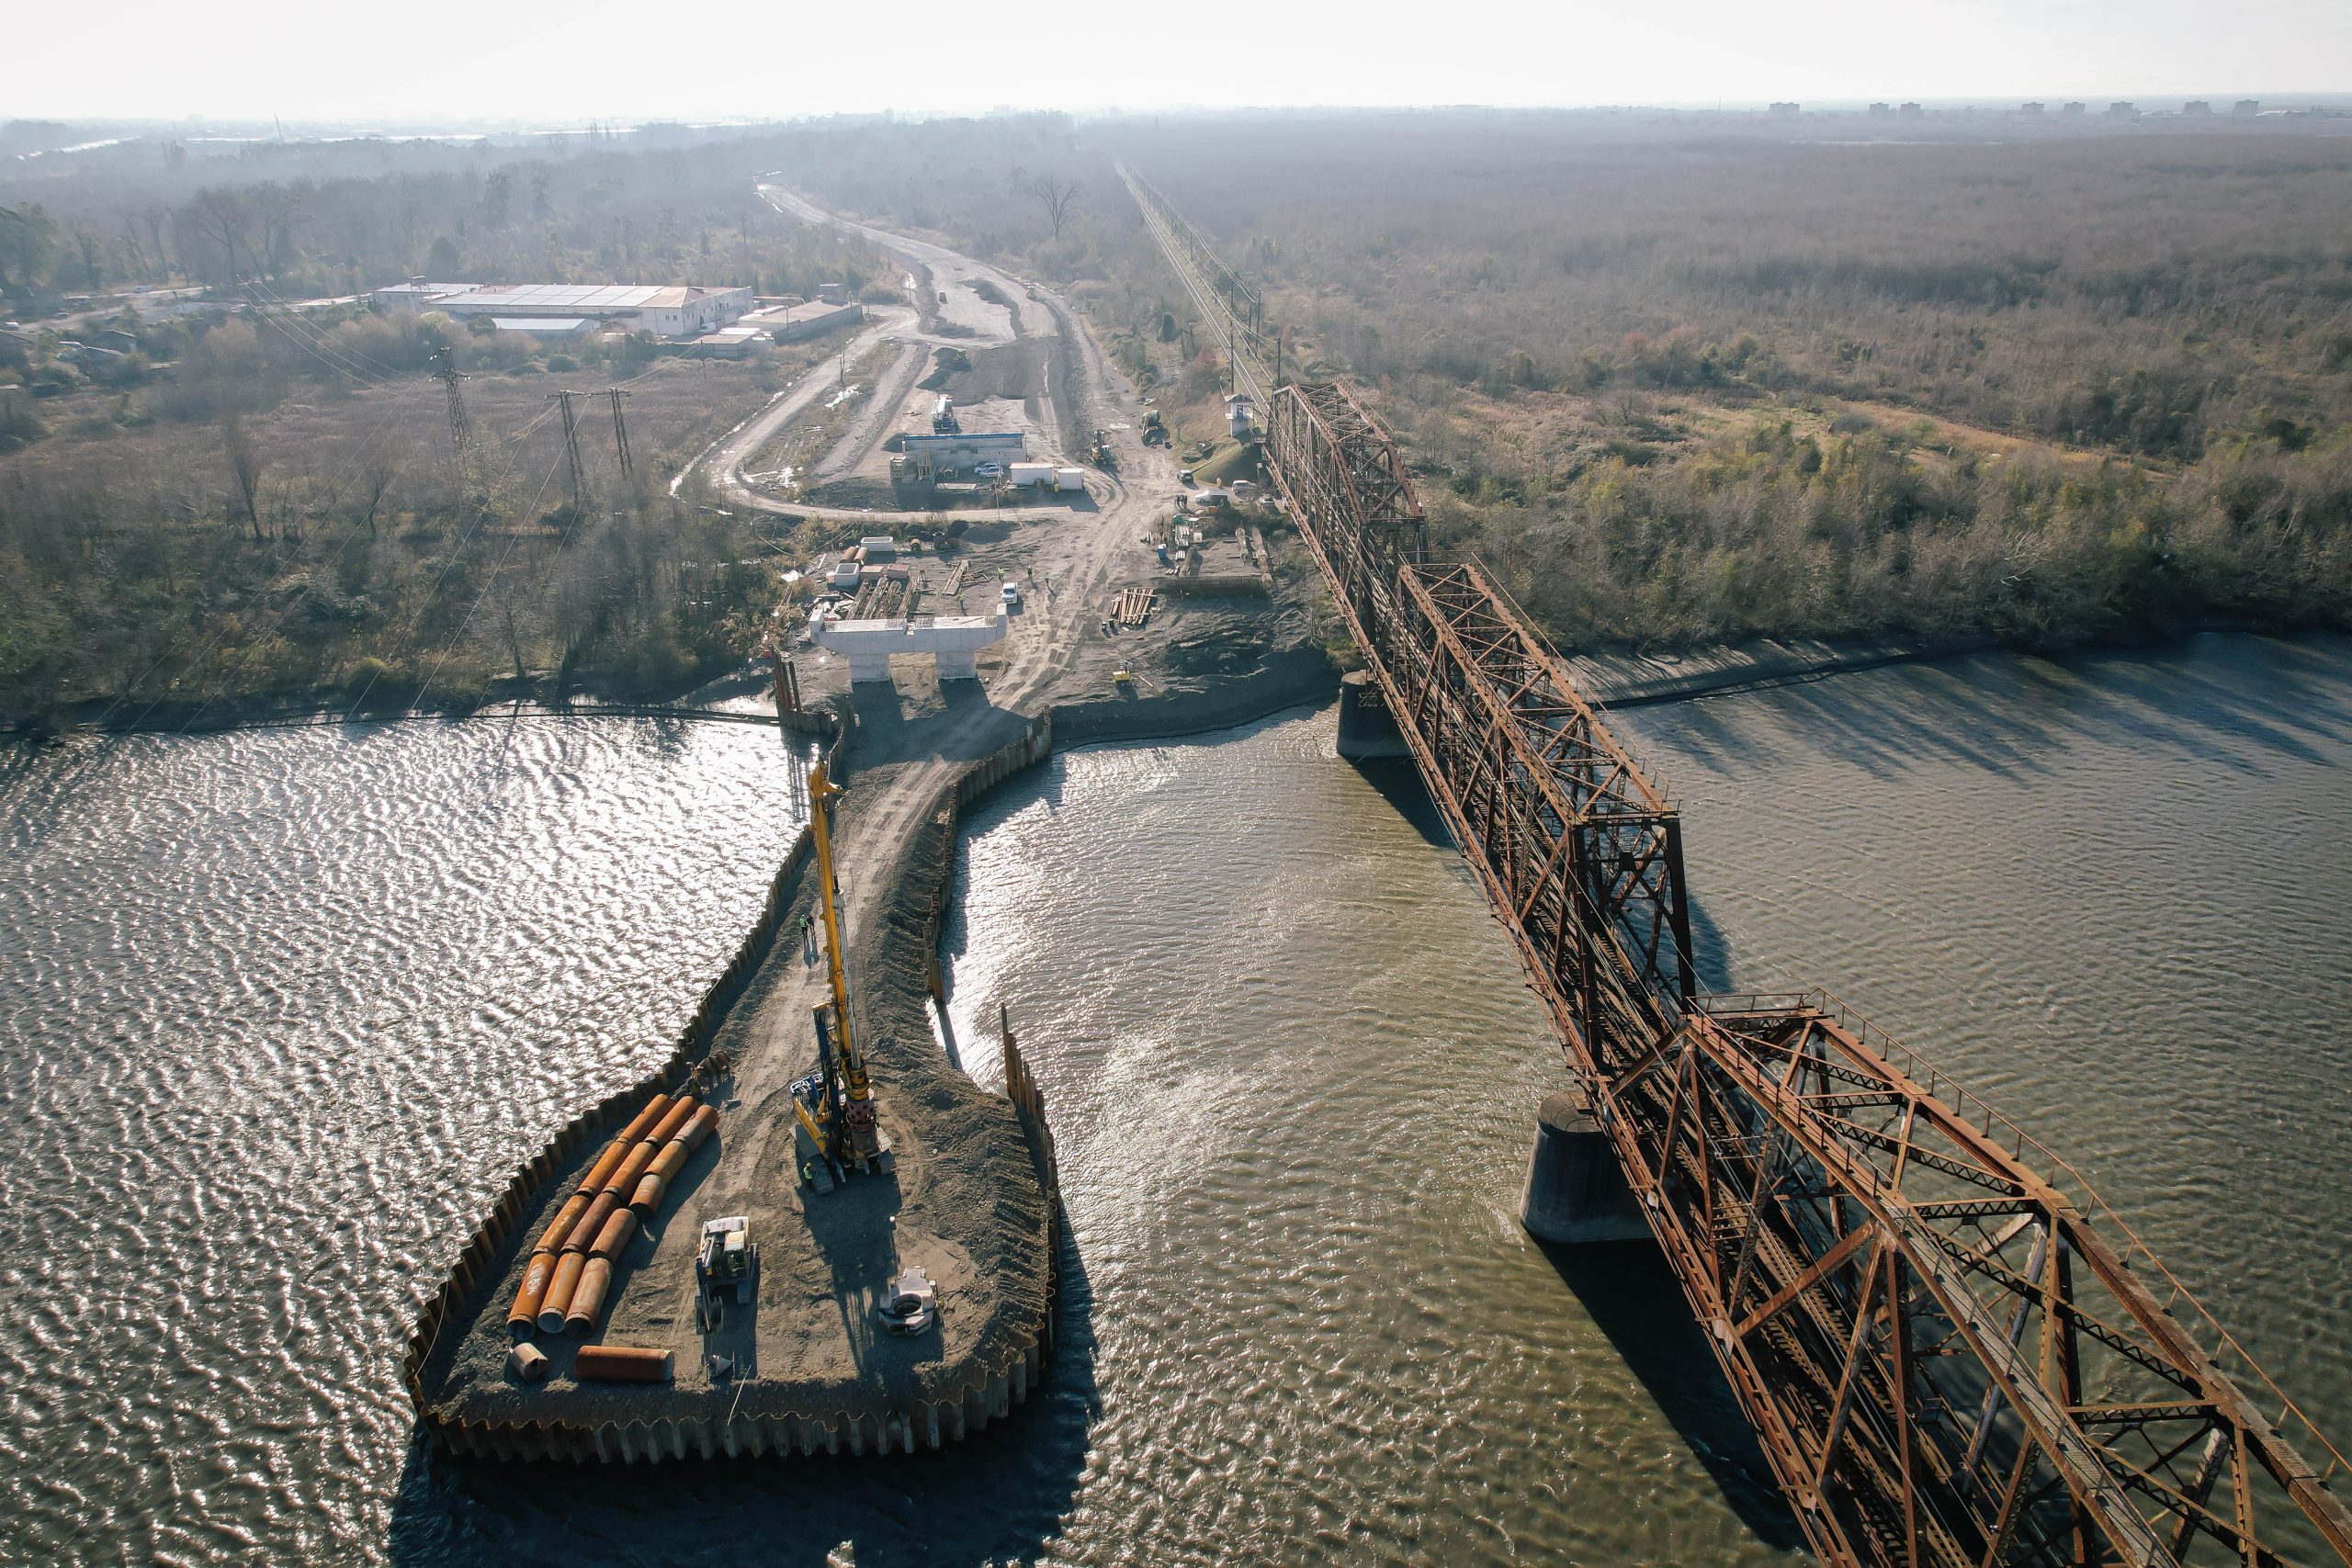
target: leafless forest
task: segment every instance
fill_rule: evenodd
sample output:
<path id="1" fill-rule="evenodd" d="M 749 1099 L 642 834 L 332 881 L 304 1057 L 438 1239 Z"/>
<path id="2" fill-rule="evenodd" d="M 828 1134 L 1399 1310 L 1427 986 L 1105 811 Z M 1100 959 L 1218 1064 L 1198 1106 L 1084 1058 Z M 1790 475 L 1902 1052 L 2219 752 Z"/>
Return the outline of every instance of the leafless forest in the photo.
<path id="1" fill-rule="evenodd" d="M 742 282 L 797 294 L 831 276 L 887 296 L 890 266 L 775 217 L 751 191 L 766 170 L 836 208 L 921 231 L 1055 282 L 1187 434 L 1209 434 L 1227 372 L 1151 250 L 1112 167 L 1123 156 L 1148 174 L 1261 287 L 1297 368 L 1348 374 L 1371 389 L 1409 448 L 1443 547 L 1487 558 L 1564 644 L 1674 645 L 1764 635 L 1997 637 L 2027 647 L 2163 637 L 2202 625 L 2344 626 L 2352 595 L 2352 141 L 2324 123 L 2069 133 L 1984 121 L 1900 140 L 1824 120 L 1797 130 L 1715 118 L 1460 112 L 1077 121 L 1055 115 L 579 141 L 526 157 L 466 146 L 259 147 L 232 161 L 153 143 L 111 149 L 70 179 L 0 181 L 0 266 L 17 297 L 153 280 L 283 297 L 347 294 L 405 275 Z M 194 690 L 330 683 L 401 652 L 504 527 L 533 538 L 509 636 L 468 632 L 473 677 L 551 663 L 662 684 L 710 663 L 760 606 L 752 585 L 718 600 L 674 570 L 591 570 L 537 491 L 544 447 L 482 497 L 501 521 L 463 540 L 465 498 L 414 433 L 381 491 L 361 440 L 397 380 L 415 403 L 432 333 L 352 310 L 313 320 L 323 344 L 275 330 L 270 314 L 156 326 L 131 362 L 84 373 L 0 344 L 0 682 L 13 706 L 117 695 L 148 664 L 227 624 L 254 629 L 250 675 L 186 671 Z M 639 405 L 672 461 L 748 409 L 788 364 L 678 369 Z M 548 384 L 602 385 L 649 368 L 636 348 L 562 358 L 478 339 L 456 344 L 478 377 L 512 382 L 515 429 Z M 758 543 L 648 494 L 622 513 L 654 560 L 745 560 Z"/>

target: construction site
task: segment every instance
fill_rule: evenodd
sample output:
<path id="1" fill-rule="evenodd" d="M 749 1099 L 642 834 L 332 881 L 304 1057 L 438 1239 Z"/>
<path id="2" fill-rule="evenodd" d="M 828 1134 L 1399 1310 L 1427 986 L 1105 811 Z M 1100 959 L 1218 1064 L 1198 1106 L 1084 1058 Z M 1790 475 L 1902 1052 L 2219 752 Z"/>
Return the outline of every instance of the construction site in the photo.
<path id="1" fill-rule="evenodd" d="M 995 1040 L 954 1040 L 937 1006 L 939 928 L 955 820 L 965 803 L 1073 737 L 1237 720 L 1317 695 L 1329 682 L 1320 654 L 1306 645 L 1303 557 L 1281 571 L 1265 531 L 1279 514 L 1248 490 L 1193 487 L 1163 428 L 1051 297 L 970 261 L 893 237 L 930 306 L 876 313 L 864 333 L 702 458 L 731 503 L 858 525 L 858 542 L 797 567 L 800 590 L 757 652 L 811 818 L 776 874 L 763 914 L 661 1071 L 576 1117 L 514 1179 L 416 1327 L 406 1372 L 424 1426 L 453 1451 L 636 1461 L 723 1454 L 908 1451 L 962 1440 L 1028 1397 L 1053 1342 L 1058 1176 L 1046 1109 L 1024 1064 L 1016 1006 L 999 1016 Z M 745 463 L 798 430 L 815 430 L 814 470 L 853 479 L 933 449 L 926 491 L 958 486 L 1005 503 L 943 536 L 930 512 L 824 507 L 778 497 Z M 951 349 L 956 363 L 1037 373 L 1012 403 L 916 385 Z M 1002 1062 L 1004 1098 L 977 1089 L 958 1062 L 983 1050 Z M 1009 461 L 988 474 L 989 443 L 947 457 L 985 419 Z M 856 391 L 849 369 L 881 360 L 884 381 L 870 398 Z"/>

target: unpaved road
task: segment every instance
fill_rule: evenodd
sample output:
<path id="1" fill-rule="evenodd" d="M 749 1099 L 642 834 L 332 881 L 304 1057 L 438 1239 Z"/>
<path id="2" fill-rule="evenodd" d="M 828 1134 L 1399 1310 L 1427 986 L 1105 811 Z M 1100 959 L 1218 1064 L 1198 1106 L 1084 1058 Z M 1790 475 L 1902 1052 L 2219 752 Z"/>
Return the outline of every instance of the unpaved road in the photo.
<path id="1" fill-rule="evenodd" d="M 781 211 L 814 225 L 836 227 L 899 258 L 928 288 L 919 307 L 871 307 L 872 321 L 846 345 L 695 459 L 730 505 L 794 515 L 881 524 L 924 521 L 937 514 L 934 510 L 845 509 L 782 502 L 759 493 L 743 478 L 744 464 L 837 387 L 846 369 L 881 344 L 903 345 L 879 370 L 846 437 L 812 465 L 813 477 L 824 479 L 850 470 L 888 436 L 893 415 L 939 346 L 989 349 L 1029 338 L 1072 337 L 1072 351 L 1060 363 L 1077 367 L 1077 387 L 1055 382 L 1056 356 L 1047 356 L 1047 386 L 1037 418 L 1055 461 L 1073 462 L 1053 434 L 1076 423 L 1084 409 L 1106 411 L 1133 404 L 1133 394 L 1124 382 L 1101 379 L 1112 374 L 1067 309 L 1053 298 L 1027 299 L 1028 285 L 1000 270 L 938 245 L 842 219 L 776 186 L 762 185 L 761 195 Z M 1068 516 L 1066 507 L 994 508 L 984 514 L 988 520 L 1042 520 Z M 1099 478 L 1089 485 L 1099 502 L 1118 485 Z"/>
<path id="2" fill-rule="evenodd" d="M 780 937 L 725 1031 L 739 1050 L 717 1137 L 681 1175 L 676 1207 L 628 1247 L 605 1339 L 674 1349 L 678 1381 L 662 1396 L 612 1394 L 569 1378 L 570 1339 L 556 1341 L 557 1379 L 529 1393 L 503 1380 L 503 1308 L 516 1278 L 492 1288 L 458 1355 L 460 1401 L 475 1414 L 564 1413 L 583 1420 L 654 1400 L 788 1399 L 796 1410 L 828 1410 L 901 1400 L 926 1380 L 951 1371 L 1021 1312 L 1035 1312 L 1046 1266 L 1035 1236 L 1006 1220 L 1029 1164 L 1008 1115 L 976 1112 L 977 1089 L 919 1026 L 866 1033 L 883 1124 L 899 1153 L 896 1180 L 856 1179 L 832 1195 L 810 1197 L 797 1185 L 788 1085 L 815 1061 L 808 1009 L 824 995 L 821 976 L 789 933 Z M 863 964 L 887 951 L 899 886 L 892 875 L 963 767 L 1018 737 L 1070 668 L 1082 636 L 1103 613 L 1114 568 L 1135 550 L 1154 495 L 1174 488 L 1173 457 L 1120 432 L 1125 479 L 1098 480 L 1096 510 L 1056 510 L 1023 526 L 1041 581 L 989 675 L 941 686 L 924 660 L 902 659 L 893 682 L 852 688 L 847 797 L 836 818 L 848 948 Z M 695 1321 L 693 1257 L 701 1222 L 726 1213 L 749 1214 L 763 1254 L 757 1303 L 708 1330 Z M 1132 406 L 1133 394 L 1068 315 L 1010 287 L 1011 310 L 973 296 L 967 323 L 978 332 L 992 310 L 998 333 L 1069 324 L 1074 386 L 1054 389 L 1094 411 Z M 870 1307 L 893 1269 L 921 1262 L 948 1292 L 952 1306 L 936 1338 L 889 1341 L 876 1335 Z M 712 462 L 730 480 L 746 455 L 833 382 L 821 368 L 713 448 Z M 934 246 L 857 228 L 870 242 L 918 257 L 935 277 L 988 276 L 990 270 Z M 859 1015 L 922 978 L 868 969 L 854 974 Z M 868 342 L 910 329 L 904 310 L 860 334 Z M 713 1380 L 706 1357 L 728 1357 L 740 1376 L 731 1385 Z M 806 882 L 793 917 L 809 907 Z"/>

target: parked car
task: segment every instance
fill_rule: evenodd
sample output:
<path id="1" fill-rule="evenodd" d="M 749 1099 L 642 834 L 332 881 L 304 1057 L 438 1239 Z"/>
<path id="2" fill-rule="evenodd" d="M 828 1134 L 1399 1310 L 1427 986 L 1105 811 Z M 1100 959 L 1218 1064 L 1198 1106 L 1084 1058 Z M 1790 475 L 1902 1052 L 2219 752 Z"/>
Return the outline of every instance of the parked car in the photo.
<path id="1" fill-rule="evenodd" d="M 1017 582 L 1011 581 L 1007 581 L 1002 583 L 1001 592 L 1001 601 L 1008 609 L 1020 607 L 1021 602 L 1021 592 Z"/>
<path id="2" fill-rule="evenodd" d="M 978 479 L 984 480 L 994 480 L 1003 478 L 1004 469 L 1000 464 L 993 462 L 982 462 L 977 466 L 973 471 Z"/>

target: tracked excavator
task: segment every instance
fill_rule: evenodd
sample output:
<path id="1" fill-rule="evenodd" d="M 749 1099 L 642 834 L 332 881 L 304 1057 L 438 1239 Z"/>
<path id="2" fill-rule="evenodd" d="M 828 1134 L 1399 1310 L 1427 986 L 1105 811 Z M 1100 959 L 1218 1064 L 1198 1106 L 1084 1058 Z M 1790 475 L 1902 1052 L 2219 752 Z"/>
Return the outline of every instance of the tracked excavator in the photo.
<path id="1" fill-rule="evenodd" d="M 843 919 L 831 848 L 831 806 L 845 792 L 831 782 L 821 760 L 808 777 L 819 883 L 819 904 L 830 979 L 830 998 L 811 1009 L 818 1046 L 818 1068 L 791 1086 L 801 1179 L 819 1192 L 829 1192 L 851 1173 L 883 1174 L 893 1168 L 890 1145 L 879 1125 L 876 1106 L 862 1045 L 852 1025 L 842 935 Z"/>

